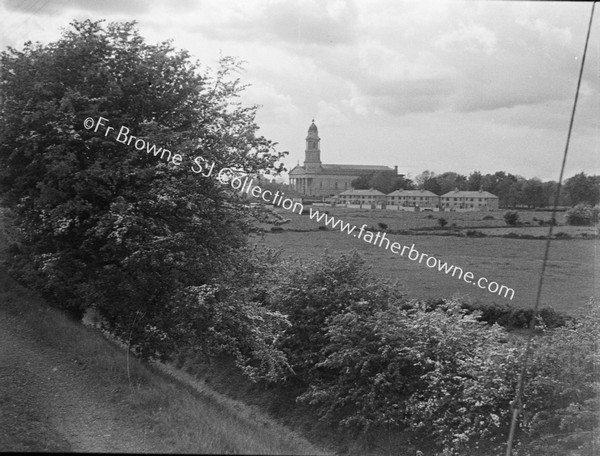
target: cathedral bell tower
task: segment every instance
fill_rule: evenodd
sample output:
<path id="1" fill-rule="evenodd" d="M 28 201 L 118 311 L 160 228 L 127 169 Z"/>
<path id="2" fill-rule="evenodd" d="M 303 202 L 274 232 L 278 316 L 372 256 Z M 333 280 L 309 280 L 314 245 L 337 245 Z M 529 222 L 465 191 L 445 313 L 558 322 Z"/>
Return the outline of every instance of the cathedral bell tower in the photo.
<path id="1" fill-rule="evenodd" d="M 318 131 L 313 118 L 313 120 L 308 130 L 308 134 L 306 138 L 306 143 L 304 167 L 306 172 L 317 172 L 321 170 L 320 149 L 320 139 L 318 135 Z"/>

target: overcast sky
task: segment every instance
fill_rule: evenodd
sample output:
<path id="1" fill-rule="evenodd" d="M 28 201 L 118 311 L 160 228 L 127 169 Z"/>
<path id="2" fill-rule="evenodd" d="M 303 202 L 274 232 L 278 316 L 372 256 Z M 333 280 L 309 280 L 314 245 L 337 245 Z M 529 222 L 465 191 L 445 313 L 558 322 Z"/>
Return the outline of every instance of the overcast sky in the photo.
<path id="1" fill-rule="evenodd" d="M 484 173 L 502 170 L 530 178 L 557 179 L 561 162 L 592 3 L 473 1 L 323 0 L 151 1 L 103 0 L 0 0 L 0 48 L 21 47 L 26 40 L 49 42 L 59 38 L 61 29 L 74 19 L 137 20 L 142 35 L 151 43 L 170 39 L 209 66 L 215 66 L 220 54 L 237 56 L 247 62 L 243 81 L 251 84 L 244 100 L 262 105 L 257 119 L 263 134 L 291 153 L 285 161 L 290 168 L 304 159 L 304 139 L 312 118 L 319 127 L 323 163 L 398 165 L 400 172 L 414 176 L 427 168 L 437 173 L 452 171 L 468 174 L 476 169 Z M 566 174 L 567 178 L 580 171 L 600 175 L 600 19 L 596 10 Z"/>

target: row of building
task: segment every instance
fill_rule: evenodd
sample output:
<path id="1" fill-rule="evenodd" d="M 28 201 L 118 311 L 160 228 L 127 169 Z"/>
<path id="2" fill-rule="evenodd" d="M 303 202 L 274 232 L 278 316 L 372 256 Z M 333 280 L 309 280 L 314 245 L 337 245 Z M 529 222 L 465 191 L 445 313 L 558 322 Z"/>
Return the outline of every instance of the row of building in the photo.
<path id="1" fill-rule="evenodd" d="M 309 127 L 306 139 L 305 158 L 303 165 L 298 164 L 289 172 L 289 182 L 291 187 L 306 198 L 313 198 L 326 199 L 337 205 L 343 205 L 354 207 L 382 208 L 412 210 L 426 209 L 437 210 L 493 210 L 498 209 L 498 197 L 486 191 L 453 191 L 440 196 L 425 190 L 398 190 L 387 195 L 377 190 L 361 190 L 353 189 L 351 184 L 357 177 L 383 171 L 398 173 L 398 167 L 367 165 L 322 164 L 321 159 L 320 140 L 317 127 L 313 121 Z"/>
<path id="2" fill-rule="evenodd" d="M 435 210 L 456 211 L 497 210 L 499 198 L 486 191 L 463 191 L 455 190 L 439 196 L 428 190 L 397 190 L 387 195 L 375 189 L 363 190 L 351 189 L 340 193 L 332 198 L 332 202 L 337 206 L 390 209 L 407 210 Z"/>

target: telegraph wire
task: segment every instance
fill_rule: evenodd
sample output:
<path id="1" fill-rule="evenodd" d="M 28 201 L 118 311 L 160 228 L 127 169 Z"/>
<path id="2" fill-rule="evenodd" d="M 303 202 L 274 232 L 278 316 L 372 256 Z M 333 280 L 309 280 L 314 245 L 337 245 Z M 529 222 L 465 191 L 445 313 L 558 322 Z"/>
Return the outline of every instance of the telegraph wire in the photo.
<path id="1" fill-rule="evenodd" d="M 535 322 L 539 307 L 544 275 L 546 270 L 551 240 L 559 199 L 560 193 L 573 126 L 587 52 L 592 25 L 595 5 L 595 0 L 592 5 L 584 48 L 570 120 L 558 183 L 554 200 L 550 225 L 546 242 L 541 272 L 538 285 L 535 303 L 533 309 L 532 318 L 530 322 L 526 347 L 522 359 L 522 365 L 519 375 L 516 395 L 513 403 L 513 411 L 506 450 L 506 456 L 511 456 L 516 427 L 519 415 L 522 409 L 522 399 L 527 366 L 531 356 L 533 338 L 535 330 Z"/>

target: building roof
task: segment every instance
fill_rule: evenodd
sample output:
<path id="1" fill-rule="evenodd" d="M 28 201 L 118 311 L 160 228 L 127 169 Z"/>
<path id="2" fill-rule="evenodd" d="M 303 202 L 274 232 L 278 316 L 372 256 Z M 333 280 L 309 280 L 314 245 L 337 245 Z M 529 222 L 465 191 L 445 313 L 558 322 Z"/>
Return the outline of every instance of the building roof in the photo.
<path id="1" fill-rule="evenodd" d="M 338 196 L 385 196 L 385 194 L 375 189 L 349 189 L 339 194 Z"/>
<path id="2" fill-rule="evenodd" d="M 295 167 L 290 170 L 288 174 L 290 175 L 295 174 L 304 174 L 305 172 L 305 170 L 303 166 L 297 165 Z"/>
<path id="3" fill-rule="evenodd" d="M 322 164 L 320 171 L 311 171 L 307 172 L 303 166 L 295 166 L 289 173 L 290 175 L 295 174 L 305 174 L 303 173 L 316 174 L 345 175 L 356 176 L 373 173 L 379 171 L 393 171 L 393 169 L 387 166 L 365 165 L 356 165 L 334 164 Z"/>
<path id="4" fill-rule="evenodd" d="M 373 165 L 358 165 L 336 164 L 323 164 L 322 168 L 326 170 L 334 170 L 338 169 L 356 172 L 357 171 L 373 172 L 378 171 L 393 171 L 393 169 L 387 166 Z"/>
<path id="5" fill-rule="evenodd" d="M 486 191 L 464 191 L 454 190 L 440 196 L 443 197 L 462 197 L 462 198 L 466 197 L 471 198 L 471 197 L 486 198 L 499 198 L 491 193 Z"/>
<path id="6" fill-rule="evenodd" d="M 438 195 L 430 191 L 421 189 L 422 190 L 406 190 L 400 189 L 388 194 L 388 196 L 419 196 L 438 197 Z"/>

